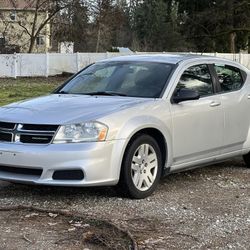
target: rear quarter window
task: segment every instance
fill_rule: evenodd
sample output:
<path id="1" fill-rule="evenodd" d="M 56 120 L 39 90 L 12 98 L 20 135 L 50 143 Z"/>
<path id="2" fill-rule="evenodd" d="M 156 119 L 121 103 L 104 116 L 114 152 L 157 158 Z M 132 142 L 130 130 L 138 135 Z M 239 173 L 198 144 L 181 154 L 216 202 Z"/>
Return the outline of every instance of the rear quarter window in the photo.
<path id="1" fill-rule="evenodd" d="M 237 91 L 237 90 L 241 89 L 244 84 L 244 77 L 241 70 L 238 68 L 230 65 L 226 65 L 216 64 L 214 66 L 218 79 L 221 91 L 219 92 L 226 92 Z"/>

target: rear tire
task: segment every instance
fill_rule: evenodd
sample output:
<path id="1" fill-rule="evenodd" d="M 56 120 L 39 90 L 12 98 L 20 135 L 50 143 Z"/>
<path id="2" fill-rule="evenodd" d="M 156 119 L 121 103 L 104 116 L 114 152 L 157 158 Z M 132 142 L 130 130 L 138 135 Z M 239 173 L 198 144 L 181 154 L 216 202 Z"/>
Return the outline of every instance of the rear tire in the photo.
<path id="1" fill-rule="evenodd" d="M 155 190 L 160 179 L 162 171 L 162 156 L 161 151 L 158 144 L 154 138 L 146 134 L 142 134 L 137 136 L 134 140 L 129 143 L 125 152 L 122 164 L 120 180 L 119 185 L 123 194 L 132 198 L 137 199 L 142 199 L 147 197 L 152 194 Z"/>
<path id="2" fill-rule="evenodd" d="M 247 168 L 250 168 L 250 151 L 248 154 L 244 155 L 243 154 L 243 158 Z"/>

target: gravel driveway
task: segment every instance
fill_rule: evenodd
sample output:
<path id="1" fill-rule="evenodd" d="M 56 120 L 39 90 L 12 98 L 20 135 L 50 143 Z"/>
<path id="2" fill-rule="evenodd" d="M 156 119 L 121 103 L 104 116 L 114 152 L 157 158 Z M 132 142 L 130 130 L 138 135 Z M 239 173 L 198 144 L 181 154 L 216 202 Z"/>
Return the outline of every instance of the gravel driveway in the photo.
<path id="1" fill-rule="evenodd" d="M 31 205 L 35 207 L 50 209 L 65 209 L 95 218 L 108 220 L 121 227 L 130 231 L 137 243 L 140 249 L 250 249 L 250 169 L 246 169 L 241 159 L 235 159 L 221 164 L 172 175 L 166 177 L 162 181 L 154 195 L 144 200 L 132 200 L 120 197 L 113 188 L 64 188 L 29 186 L 0 182 L 0 206 L 25 205 Z M 11 250 L 11 237 L 9 248 Z"/>

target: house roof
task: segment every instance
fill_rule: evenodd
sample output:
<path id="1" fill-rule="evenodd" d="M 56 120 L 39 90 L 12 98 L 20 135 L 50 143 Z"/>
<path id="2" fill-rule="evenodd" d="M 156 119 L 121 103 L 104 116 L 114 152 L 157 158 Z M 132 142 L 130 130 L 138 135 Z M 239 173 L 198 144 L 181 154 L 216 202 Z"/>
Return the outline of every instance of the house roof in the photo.
<path id="1" fill-rule="evenodd" d="M 35 7 L 35 0 L 0 0 L 0 9 L 6 9 L 10 10 L 17 9 L 34 9 Z"/>

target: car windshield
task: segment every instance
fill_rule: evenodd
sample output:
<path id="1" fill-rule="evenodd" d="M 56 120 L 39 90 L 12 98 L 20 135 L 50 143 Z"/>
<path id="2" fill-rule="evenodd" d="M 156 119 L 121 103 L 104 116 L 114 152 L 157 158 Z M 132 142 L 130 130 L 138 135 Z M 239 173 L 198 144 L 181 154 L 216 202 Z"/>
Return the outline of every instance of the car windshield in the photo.
<path id="1" fill-rule="evenodd" d="M 105 62 L 103 63 L 97 63 L 90 66 L 79 73 L 75 76 L 65 85 L 55 93 L 68 94 L 99 95 L 112 95 L 136 97 L 155 98 L 159 98 L 166 84 L 173 67 L 174 66 L 170 64 L 151 62 Z"/>

